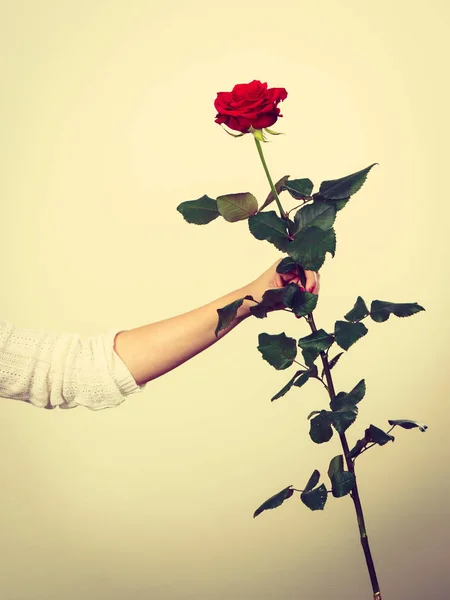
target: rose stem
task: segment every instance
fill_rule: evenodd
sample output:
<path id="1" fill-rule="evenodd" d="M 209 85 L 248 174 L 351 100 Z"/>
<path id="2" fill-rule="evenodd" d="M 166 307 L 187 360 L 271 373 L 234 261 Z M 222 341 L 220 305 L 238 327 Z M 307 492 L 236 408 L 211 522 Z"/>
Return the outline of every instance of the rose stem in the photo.
<path id="1" fill-rule="evenodd" d="M 350 494 L 354 504 L 359 528 L 361 545 L 362 545 L 374 595 L 372 600 L 382 600 L 380 589 L 372 557 L 365 525 L 363 511 L 359 495 L 356 479 L 354 462 L 348 458 L 349 448 L 345 433 L 340 433 L 340 438 L 348 470 L 355 475 L 355 484 L 353 489 Z M 336 396 L 335 392 L 328 360 L 326 353 L 322 351 L 320 354 L 322 361 L 327 382 L 330 399 L 332 399 Z M 314 321 L 313 313 L 311 311 L 306 318 L 313 332 L 318 331 Z"/>
<path id="2" fill-rule="evenodd" d="M 273 194 L 276 201 L 278 205 L 280 212 L 281 218 L 287 220 L 288 216 L 284 211 L 280 202 L 279 197 L 270 175 L 263 153 L 261 145 L 259 140 L 254 136 L 255 141 L 261 161 L 268 180 Z"/>

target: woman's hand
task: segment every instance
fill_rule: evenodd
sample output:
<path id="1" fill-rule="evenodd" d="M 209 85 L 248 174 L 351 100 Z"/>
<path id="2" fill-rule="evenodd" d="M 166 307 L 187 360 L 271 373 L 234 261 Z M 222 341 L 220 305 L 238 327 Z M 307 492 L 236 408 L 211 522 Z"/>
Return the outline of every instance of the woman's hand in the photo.
<path id="1" fill-rule="evenodd" d="M 306 287 L 303 286 L 297 273 L 293 271 L 283 274 L 277 273 L 276 269 L 278 265 L 283 259 L 278 259 L 273 265 L 247 286 L 248 292 L 257 302 L 261 302 L 263 294 L 270 289 L 286 287 L 289 283 L 294 283 L 298 285 L 301 290 L 317 294 L 319 293 L 320 285 L 320 274 L 313 271 L 305 270 L 306 282 Z"/>

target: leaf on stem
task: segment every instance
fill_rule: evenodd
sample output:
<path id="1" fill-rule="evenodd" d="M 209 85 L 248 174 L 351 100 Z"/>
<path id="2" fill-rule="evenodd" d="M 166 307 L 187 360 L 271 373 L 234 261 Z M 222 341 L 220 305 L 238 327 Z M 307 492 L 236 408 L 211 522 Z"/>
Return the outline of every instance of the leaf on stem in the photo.
<path id="1" fill-rule="evenodd" d="M 426 309 L 416 303 L 395 303 L 376 300 L 371 303 L 370 317 L 376 322 L 386 322 L 389 318 L 390 314 L 393 314 L 398 317 L 405 317 L 410 316 Z"/>
<path id="2" fill-rule="evenodd" d="M 296 213 L 294 217 L 294 222 L 296 226 L 294 233 L 296 234 L 307 229 L 309 227 L 317 227 L 323 230 L 328 230 L 333 226 L 336 216 L 336 208 L 332 203 L 324 202 L 315 202 L 300 208 Z"/>
<path id="3" fill-rule="evenodd" d="M 340 352 L 340 353 L 334 356 L 329 362 L 329 367 L 330 371 L 332 370 L 337 363 L 340 358 L 344 353 L 345 352 Z M 323 369 L 321 375 L 322 378 L 324 375 L 325 369 Z"/>
<path id="4" fill-rule="evenodd" d="M 319 271 L 325 260 L 325 257 L 328 252 L 334 257 L 336 248 L 336 238 L 334 228 L 324 230 L 315 226 L 311 226 L 295 235 L 295 239 L 289 243 L 283 250 L 287 252 L 290 256 L 306 270 Z"/>
<path id="5" fill-rule="evenodd" d="M 327 200 L 346 200 L 360 189 L 364 183 L 369 172 L 373 166 L 378 163 L 373 163 L 373 164 L 359 171 L 347 176 L 337 179 L 322 182 L 319 191 L 319 195 Z"/>
<path id="6" fill-rule="evenodd" d="M 365 437 L 368 442 L 374 442 L 379 445 L 382 446 L 389 442 L 395 440 L 394 436 L 390 435 L 379 428 L 371 424 L 368 429 L 366 429 L 365 433 Z"/>
<path id="7" fill-rule="evenodd" d="M 283 258 L 276 268 L 276 272 L 282 274 L 290 273 L 291 272 L 295 272 L 296 268 L 300 266 L 289 256 L 286 256 L 288 257 Z"/>
<path id="8" fill-rule="evenodd" d="M 330 407 L 332 411 L 336 411 L 340 410 L 345 407 L 354 406 L 358 404 L 361 401 L 365 394 L 366 390 L 365 380 L 361 379 L 356 385 L 349 393 L 339 392 L 330 402 Z"/>
<path id="9" fill-rule="evenodd" d="M 311 366 L 319 355 L 321 351 L 327 350 L 334 342 L 334 337 L 322 329 L 320 329 L 307 336 L 300 338 L 297 345 L 302 349 L 302 353 L 307 366 Z"/>
<path id="10" fill-rule="evenodd" d="M 283 183 L 281 189 L 283 190 L 287 190 L 294 199 L 301 200 L 305 200 L 309 198 L 313 189 L 313 184 L 311 180 L 307 178 L 300 179 L 290 180 Z"/>
<path id="11" fill-rule="evenodd" d="M 351 492 L 355 484 L 355 478 L 354 474 L 348 471 L 344 471 L 343 466 L 343 455 L 338 455 L 331 460 L 328 471 L 332 486 L 332 493 L 334 497 L 341 497 L 346 495 Z"/>
<path id="12" fill-rule="evenodd" d="M 335 428 L 338 433 L 341 434 L 345 432 L 353 423 L 356 419 L 358 413 L 358 409 L 356 405 L 351 405 L 343 408 L 337 411 L 332 411 L 327 413 L 330 421 Z"/>
<path id="13" fill-rule="evenodd" d="M 335 328 L 334 333 L 337 344 L 342 348 L 347 351 L 354 343 L 367 334 L 368 330 L 364 324 L 359 322 L 353 323 L 339 320 L 335 322 Z"/>
<path id="14" fill-rule="evenodd" d="M 417 421 L 401 419 L 399 420 L 388 420 L 388 424 L 395 426 L 397 425 L 403 428 L 408 429 L 416 428 L 416 427 L 420 429 L 420 431 L 424 432 L 427 430 L 428 426 L 424 424 L 418 423 Z"/>
<path id="15" fill-rule="evenodd" d="M 224 329 L 229 326 L 236 316 L 238 308 L 240 307 L 245 299 L 253 300 L 252 296 L 248 295 L 229 304 L 222 308 L 217 309 L 218 317 L 218 324 L 215 331 L 215 336 L 217 337 L 220 330 Z"/>
<path id="16" fill-rule="evenodd" d="M 220 215 L 217 205 L 217 201 L 205 195 L 196 200 L 182 202 L 177 208 L 187 222 L 200 225 L 209 223 L 215 219 Z"/>
<path id="17" fill-rule="evenodd" d="M 308 372 L 304 370 L 300 370 L 295 373 L 295 374 L 291 379 L 276 395 L 271 398 L 271 402 L 285 395 L 291 388 L 294 382 L 294 381 L 299 375 L 308 373 Z M 310 378 L 308 374 L 307 379 Z"/>
<path id="18" fill-rule="evenodd" d="M 257 348 L 261 353 L 263 358 L 277 370 L 283 370 L 291 366 L 297 354 L 296 343 L 295 339 L 289 337 L 283 332 L 279 334 L 272 335 L 265 333 L 259 334 L 258 338 L 259 344 Z"/>
<path id="19" fill-rule="evenodd" d="M 301 500 L 306 506 L 312 510 L 323 510 L 324 507 L 327 500 L 327 490 L 324 484 L 322 484 L 314 490 L 320 478 L 320 474 L 318 470 L 315 470 L 311 476 L 305 488 L 300 496 Z"/>
<path id="20" fill-rule="evenodd" d="M 309 434 L 313 442 L 318 444 L 326 442 L 330 440 L 333 435 L 333 430 L 330 423 L 329 415 L 326 410 L 322 410 L 319 414 L 310 421 L 310 430 Z"/>
<path id="21" fill-rule="evenodd" d="M 217 209 L 227 222 L 235 222 L 247 219 L 251 216 L 256 214 L 258 210 L 258 202 L 254 195 L 247 192 L 245 193 L 237 193 L 224 195 L 217 197 Z"/>
<path id="22" fill-rule="evenodd" d="M 369 310 L 367 307 L 365 302 L 361 296 L 358 296 L 353 308 L 343 317 L 348 321 L 353 322 L 358 322 L 369 315 Z"/>
<path id="23" fill-rule="evenodd" d="M 249 229 L 253 236 L 259 240 L 266 240 L 274 245 L 278 249 L 286 253 L 289 243 L 286 231 L 286 225 L 284 220 L 277 216 L 276 211 L 267 211 L 253 215 L 248 219 Z"/>
<path id="24" fill-rule="evenodd" d="M 274 495 L 264 502 L 254 513 L 253 518 L 254 518 L 264 511 L 266 510 L 275 508 L 281 505 L 285 500 L 289 498 L 293 495 L 293 491 L 292 486 L 288 486 L 288 487 L 284 489 L 278 493 Z"/>
<path id="25" fill-rule="evenodd" d="M 283 188 L 284 183 L 288 180 L 289 176 L 288 174 L 287 176 L 283 176 L 279 181 L 274 184 L 275 189 L 278 195 L 279 194 L 280 194 Z M 260 212 L 267 206 L 275 200 L 275 198 L 272 189 L 267 197 L 267 198 L 263 204 L 260 208 L 258 212 Z"/>

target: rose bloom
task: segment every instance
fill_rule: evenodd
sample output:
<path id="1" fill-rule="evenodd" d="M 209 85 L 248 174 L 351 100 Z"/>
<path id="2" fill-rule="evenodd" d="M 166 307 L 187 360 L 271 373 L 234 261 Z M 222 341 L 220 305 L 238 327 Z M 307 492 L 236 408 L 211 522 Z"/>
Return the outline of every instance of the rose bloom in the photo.
<path id="1" fill-rule="evenodd" d="M 231 129 L 245 133 L 249 131 L 250 126 L 257 130 L 269 127 L 274 124 L 281 115 L 277 104 L 287 98 L 287 91 L 283 88 L 268 88 L 267 83 L 262 83 L 256 79 L 249 83 L 235 85 L 231 92 L 218 92 L 214 105 L 218 113 L 215 119 L 215 123 L 227 125 Z"/>

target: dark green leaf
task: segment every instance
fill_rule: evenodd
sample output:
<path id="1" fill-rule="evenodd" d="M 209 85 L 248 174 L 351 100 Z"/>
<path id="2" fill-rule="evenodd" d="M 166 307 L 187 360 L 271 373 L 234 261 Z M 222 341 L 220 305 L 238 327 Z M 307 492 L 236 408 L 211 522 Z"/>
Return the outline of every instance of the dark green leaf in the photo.
<path id="1" fill-rule="evenodd" d="M 306 506 L 312 510 L 323 510 L 324 507 L 327 500 L 327 490 L 324 484 L 322 484 L 317 488 L 310 491 L 306 491 L 302 492 L 300 496 L 301 500 Z"/>
<path id="2" fill-rule="evenodd" d="M 303 373 L 307 373 L 307 371 L 298 370 L 295 374 L 291 379 L 275 396 L 271 398 L 271 402 L 285 395 L 291 388 L 295 379 L 298 375 Z M 308 374 L 307 379 L 310 378 Z"/>
<path id="3" fill-rule="evenodd" d="M 394 441 L 395 437 L 387 433 L 375 426 L 371 424 L 369 428 L 366 430 L 365 435 L 366 440 L 377 443 L 381 446 L 384 445 L 390 441 Z"/>
<path id="4" fill-rule="evenodd" d="M 219 331 L 228 327 L 235 318 L 237 313 L 238 308 L 242 305 L 244 299 L 248 299 L 253 300 L 252 296 L 246 296 L 243 298 L 237 300 L 222 308 L 217 309 L 218 317 L 218 324 L 215 331 L 215 336 L 217 337 Z"/>
<path id="5" fill-rule="evenodd" d="M 300 339 L 298 342 L 299 347 L 302 348 L 302 353 L 307 366 L 311 366 L 316 358 L 319 356 L 320 352 L 326 350 L 333 344 L 334 340 L 333 335 L 328 334 L 325 330 L 321 329 L 313 333 Z"/>
<path id="6" fill-rule="evenodd" d="M 369 442 L 365 439 L 367 438 L 363 438 L 359 440 L 358 440 L 354 447 L 350 450 L 347 456 L 349 459 L 353 459 L 357 457 L 367 445 Z"/>
<path id="7" fill-rule="evenodd" d="M 357 406 L 351 405 L 338 410 L 339 411 L 328 412 L 328 416 L 333 425 L 338 433 L 344 433 L 356 419 L 358 412 Z"/>
<path id="8" fill-rule="evenodd" d="M 335 324 L 335 329 L 334 333 L 337 344 L 345 350 L 348 350 L 354 343 L 367 334 L 368 330 L 366 326 L 362 323 L 352 323 L 338 320 Z"/>
<path id="9" fill-rule="evenodd" d="M 336 210 L 337 212 L 341 210 L 345 207 L 349 200 L 349 198 L 345 198 L 347 199 L 344 199 L 333 201 L 334 205 L 335 203 Z"/>
<path id="10" fill-rule="evenodd" d="M 286 336 L 287 335 L 283 332 L 276 335 L 272 335 L 265 333 L 261 333 L 258 338 L 259 344 L 257 348 L 261 352 L 264 359 L 275 368 L 279 370 L 285 369 L 292 365 L 297 353 L 296 347 L 296 343 L 294 339 Z"/>
<path id="11" fill-rule="evenodd" d="M 291 306 L 294 296 L 300 291 L 297 285 L 293 283 L 291 283 L 282 288 L 276 288 L 267 290 L 263 295 L 260 304 L 256 307 L 251 307 L 250 312 L 259 316 L 254 309 L 264 309 L 264 317 L 271 311 L 285 308 Z"/>
<path id="12" fill-rule="evenodd" d="M 297 286 L 297 292 L 293 297 L 291 302 L 289 306 L 293 311 L 297 317 L 301 317 L 306 316 L 312 312 L 316 307 L 318 300 L 318 295 L 308 292 L 301 291 Z"/>
<path id="13" fill-rule="evenodd" d="M 345 352 L 340 352 L 340 353 L 334 356 L 329 362 L 329 366 L 330 372 L 333 368 L 337 363 L 339 359 L 344 353 Z M 323 378 L 325 370 L 323 368 L 321 375 Z"/>
<path id="14" fill-rule="evenodd" d="M 328 230 L 333 226 L 336 215 L 336 208 L 332 203 L 322 202 L 314 202 L 316 203 L 309 204 L 299 209 L 294 216 L 294 222 L 296 225 L 295 234 L 313 226 L 317 227 L 323 230 Z"/>
<path id="15" fill-rule="evenodd" d="M 343 455 L 338 455 L 330 461 L 328 472 L 332 485 L 332 492 L 334 497 L 341 497 L 347 495 L 353 488 L 355 484 L 355 476 L 350 472 L 343 470 Z"/>
<path id="16" fill-rule="evenodd" d="M 297 263 L 289 256 L 288 256 L 284 258 L 283 258 L 276 268 L 276 272 L 282 274 L 290 273 L 291 271 L 294 272 L 297 267 Z"/>
<path id="17" fill-rule="evenodd" d="M 371 303 L 370 317 L 377 322 L 382 322 L 387 321 L 391 313 L 398 317 L 407 317 L 425 310 L 424 308 L 416 303 L 395 303 L 376 300 Z"/>
<path id="18" fill-rule="evenodd" d="M 349 406 L 354 406 L 359 403 L 364 396 L 366 391 L 365 379 L 361 379 L 358 383 L 349 393 L 341 392 L 336 395 L 334 399 L 332 399 L 330 403 L 330 407 L 332 411 L 336 411 Z"/>
<path id="19" fill-rule="evenodd" d="M 313 184 L 310 179 L 304 178 L 305 179 L 287 180 L 282 186 L 281 190 L 287 190 L 293 198 L 298 199 L 305 199 L 309 198 L 313 189 Z"/>
<path id="20" fill-rule="evenodd" d="M 209 198 L 206 194 L 197 200 L 183 202 L 178 205 L 177 209 L 188 223 L 199 224 L 206 224 L 217 218 L 220 214 L 218 209 L 216 200 Z"/>
<path id="21" fill-rule="evenodd" d="M 369 310 L 366 305 L 362 297 L 358 296 L 354 306 L 344 317 L 348 321 L 353 322 L 357 322 L 369 315 Z"/>
<path id="22" fill-rule="evenodd" d="M 311 491 L 317 484 L 319 481 L 320 477 L 320 473 L 318 470 L 314 470 L 304 489 L 305 492 Z"/>
<path id="23" fill-rule="evenodd" d="M 316 443 L 321 443 L 329 441 L 333 435 L 333 431 L 330 422 L 327 411 L 321 410 L 319 414 L 310 421 L 310 431 L 309 433 L 312 440 Z"/>
<path id="24" fill-rule="evenodd" d="M 410 420 L 401 419 L 399 420 L 390 420 L 387 422 L 391 425 L 397 425 L 403 428 L 408 429 L 416 428 L 416 427 L 420 429 L 420 431 L 425 432 L 428 427 L 427 425 L 418 423 L 418 422 Z"/>
<path id="25" fill-rule="evenodd" d="M 287 251 L 289 240 L 287 236 L 285 223 L 273 210 L 252 215 L 248 220 L 250 231 L 254 237 L 260 240 L 266 240 L 271 243 L 277 248 L 282 251 Z"/>
<path id="26" fill-rule="evenodd" d="M 325 256 L 329 251 L 334 257 L 336 248 L 336 238 L 334 228 L 325 231 L 317 227 L 313 226 L 299 232 L 295 237 L 295 239 L 281 249 L 286 252 L 298 263 L 306 270 L 319 271 L 325 260 Z"/>
<path id="27" fill-rule="evenodd" d="M 254 513 L 253 518 L 254 518 L 264 511 L 266 510 L 275 508 L 279 506 L 287 499 L 293 495 L 293 491 L 292 486 L 288 486 L 288 487 L 276 494 L 271 497 L 262 504 Z"/>
<path id="28" fill-rule="evenodd" d="M 365 182 L 367 175 L 376 162 L 368 167 L 350 175 L 335 180 L 323 181 L 318 192 L 324 198 L 330 200 L 343 200 L 348 198 L 359 190 Z"/>
<path id="29" fill-rule="evenodd" d="M 287 176 L 283 176 L 278 182 L 276 182 L 274 186 L 277 193 L 278 194 L 280 194 L 283 188 L 283 184 L 288 180 L 289 176 L 288 174 Z M 267 198 L 264 203 L 261 207 L 258 212 L 260 212 L 267 206 L 275 200 L 275 196 L 271 190 Z"/>
<path id="30" fill-rule="evenodd" d="M 293 385 L 297 387 L 301 387 L 309 380 L 310 376 L 310 371 L 308 370 L 306 371 L 304 371 L 300 377 L 295 381 Z"/>
<path id="31" fill-rule="evenodd" d="M 230 222 L 234 222 L 247 219 L 252 215 L 256 214 L 258 210 L 258 206 L 257 199 L 251 193 L 245 192 L 247 193 L 239 193 L 223 195 L 217 197 L 217 208 L 226 221 Z"/>

